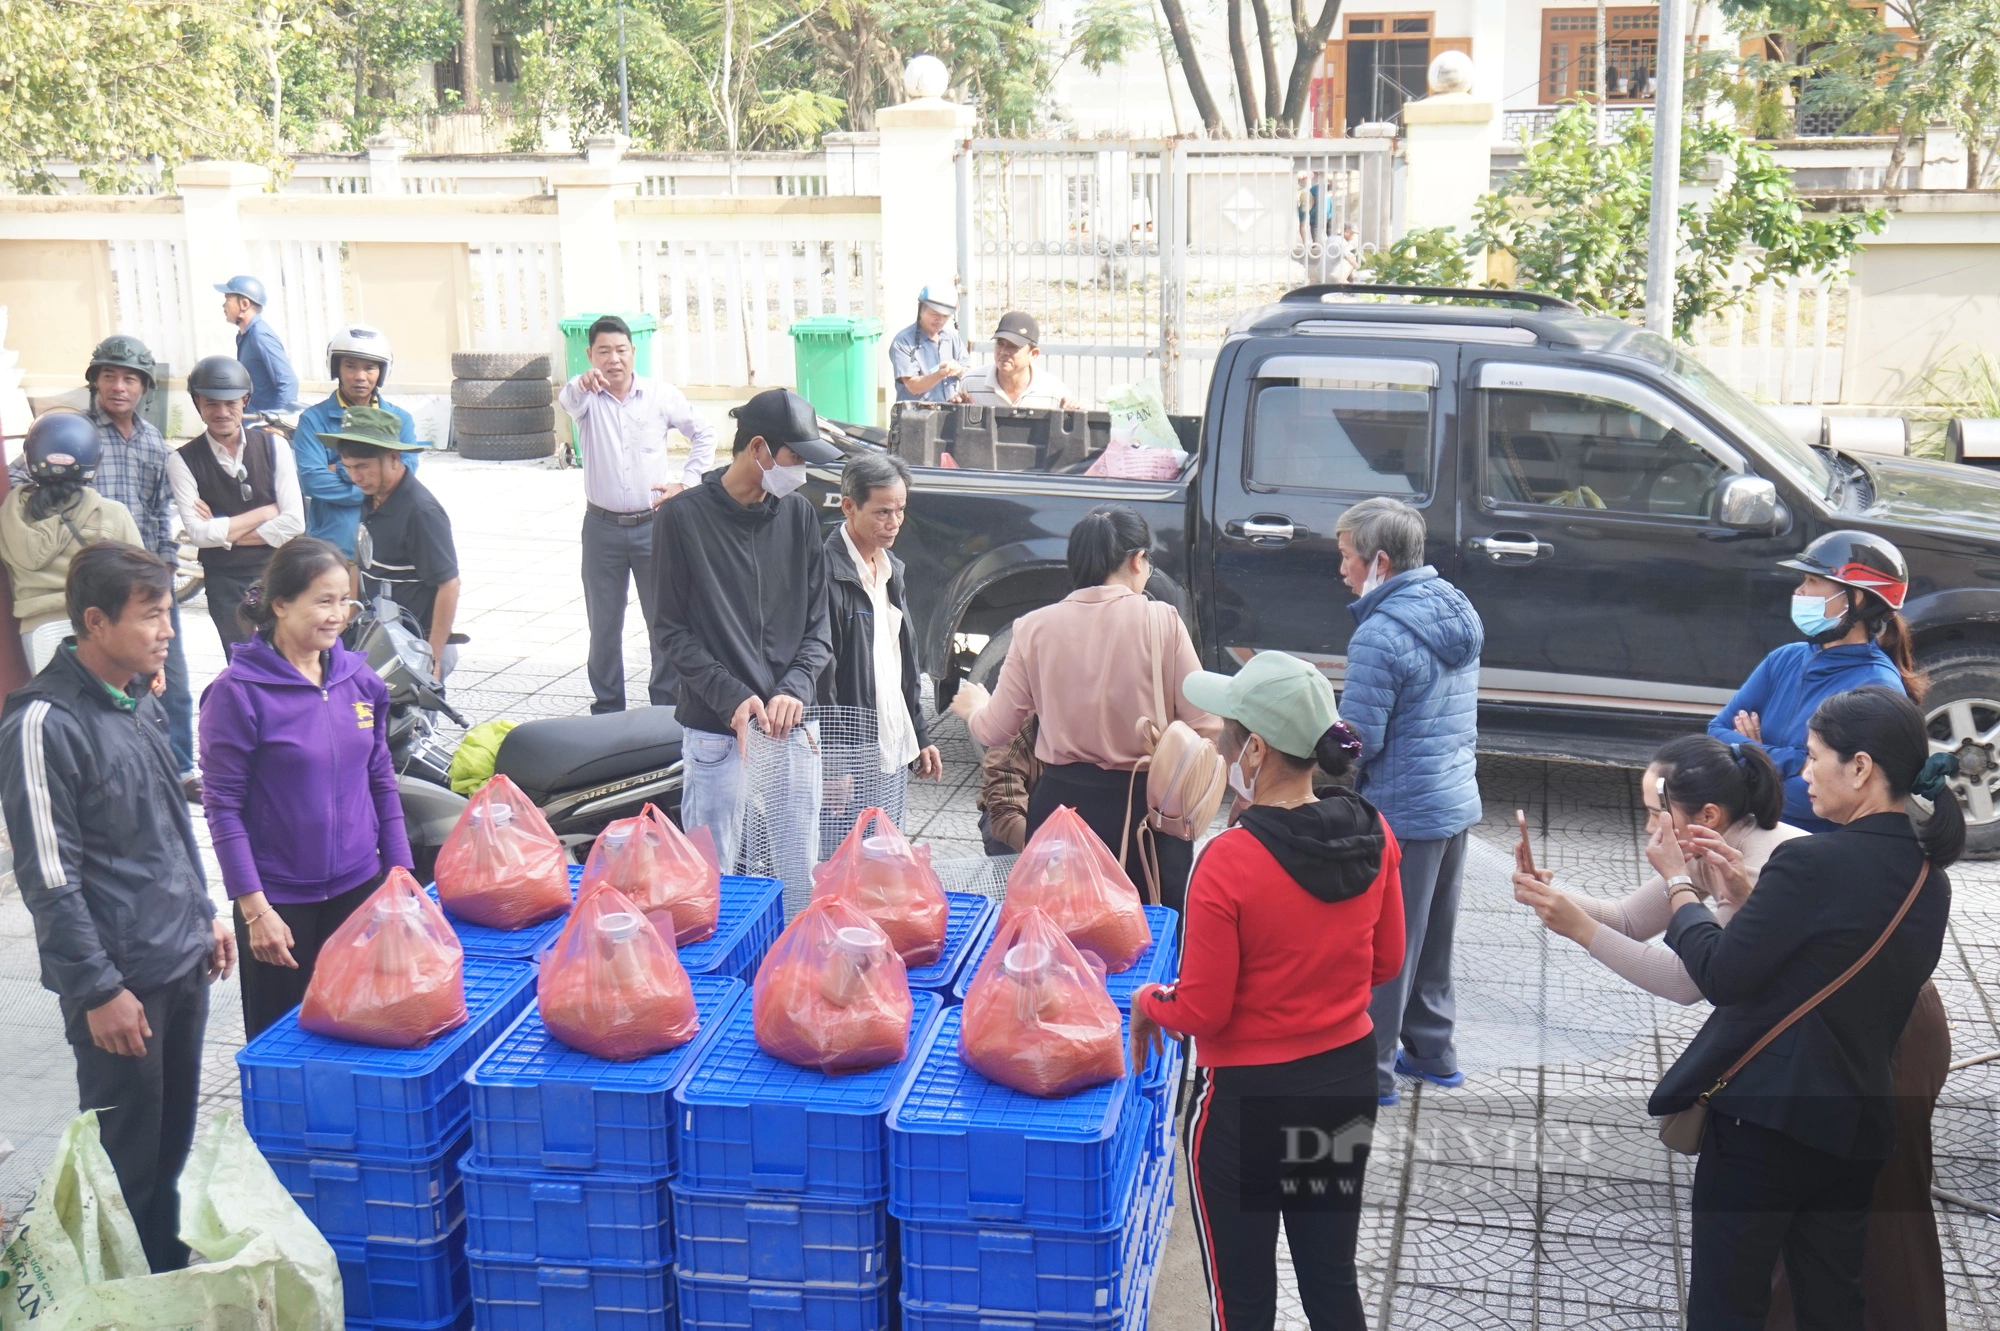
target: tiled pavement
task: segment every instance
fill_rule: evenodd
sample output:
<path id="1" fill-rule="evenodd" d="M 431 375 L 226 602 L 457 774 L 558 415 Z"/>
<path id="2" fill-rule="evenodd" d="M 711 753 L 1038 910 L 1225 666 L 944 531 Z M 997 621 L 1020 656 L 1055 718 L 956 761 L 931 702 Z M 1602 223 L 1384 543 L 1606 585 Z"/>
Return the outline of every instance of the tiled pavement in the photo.
<path id="1" fill-rule="evenodd" d="M 1687 1266 L 1687 1195 L 1693 1164 L 1659 1146 L 1643 1108 L 1646 1091 L 1699 1023 L 1701 1009 L 1679 1009 L 1631 990 L 1513 904 L 1505 886 L 1514 808 L 1529 812 L 1537 857 L 1568 885 L 1607 895 L 1628 891 L 1642 871 L 1634 774 L 1598 768 L 1494 759 L 1480 768 L 1488 815 L 1475 834 L 1459 934 L 1460 1056 L 1469 1081 L 1456 1092 L 1410 1087 L 1402 1106 L 1384 1113 L 1369 1171 L 1360 1250 L 1362 1295 L 1375 1327 L 1506 1328 L 1586 1326 L 1624 1331 L 1677 1328 Z M 469 464 L 444 455 L 426 460 L 424 476 L 452 511 L 467 579 L 461 624 L 473 637 L 453 682 L 454 702 L 472 719 L 574 715 L 588 706 L 575 542 L 582 505 L 580 474 L 525 465 Z M 38 987 L 31 926 L 10 877 L 0 886 L 0 1130 L 20 1151 L 0 1168 L 0 1212 L 19 1212 L 73 1106 L 73 1082 L 52 999 Z M 1955 1057 L 2000 1049 L 2000 864 L 1958 867 L 1952 931 L 1936 978 L 1952 1020 Z M 1940 1186 L 2000 1206 L 2000 1062 L 1953 1073 L 1935 1122 Z M 948 762 L 944 781 L 911 789 L 907 832 L 928 842 L 955 886 L 987 880 L 972 806 L 977 755 L 962 727 L 947 717 L 936 729 Z M 1954 1327 L 2000 1329 L 2000 1218 L 1939 1205 Z M 1161 1331 L 1189 1331 L 1208 1322 L 1183 1186 L 1152 1322 Z M 234 1104 L 241 1019 L 233 980 L 215 989 L 203 1100 L 207 1109 Z M 185 620 L 198 681 L 220 664 L 204 614 Z M 628 674 L 642 703 L 645 651 L 634 605 L 627 627 Z M 1279 1326 L 1306 1327 L 1286 1275 Z"/>

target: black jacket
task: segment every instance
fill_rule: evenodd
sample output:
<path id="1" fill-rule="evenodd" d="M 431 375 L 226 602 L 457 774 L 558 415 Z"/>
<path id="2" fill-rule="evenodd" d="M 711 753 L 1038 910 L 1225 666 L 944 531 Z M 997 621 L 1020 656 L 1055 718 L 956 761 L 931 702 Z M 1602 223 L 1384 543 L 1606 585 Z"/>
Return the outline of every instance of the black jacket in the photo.
<path id="1" fill-rule="evenodd" d="M 195 838 L 160 704 L 141 688 L 133 701 L 122 703 L 64 647 L 32 681 L 7 697 L 0 723 L 0 794 L 20 893 L 34 920 L 44 985 L 70 1008 L 95 1009 L 126 989 L 142 995 L 184 976 L 212 954 L 214 907 L 207 892 Z"/>
<path id="2" fill-rule="evenodd" d="M 652 632 L 679 675 L 677 718 L 683 727 L 724 734 L 737 707 L 752 694 L 765 701 L 778 693 L 813 702 L 819 677 L 831 656 L 826 599 L 826 569 L 818 523 L 810 501 L 798 494 L 741 506 L 722 487 L 723 467 L 706 474 L 702 484 L 659 506 L 654 517 L 655 616 Z"/>
<path id="3" fill-rule="evenodd" d="M 876 627 L 872 601 L 860 577 L 841 530 L 837 528 L 824 543 L 832 656 L 818 683 L 818 702 L 874 711 L 878 706 L 873 652 Z M 891 604 L 903 612 L 900 633 L 902 671 L 899 685 L 921 749 L 931 744 L 921 704 L 914 635 L 904 593 L 904 564 L 887 551 L 891 570 L 888 595 Z"/>
<path id="4" fill-rule="evenodd" d="M 1747 903 L 1724 930 L 1705 908 L 1689 903 L 1676 912 L 1665 937 L 1715 1011 L 1655 1090 L 1648 1108 L 1656 1115 L 1684 1109 L 1767 1031 L 1861 956 L 1889 923 L 1914 882 L 1923 859 L 1908 817 L 1887 812 L 1780 845 L 1767 862 Z M 1712 1109 L 1783 1133 L 1814 1148 L 1845 1159 L 1886 1159 L 1895 1139 L 1889 1062 L 1918 995 L 1939 959 L 1952 894 L 1947 874 L 1933 867 L 1923 890 L 1896 931 L 1867 967 L 1758 1054 L 1712 1102 Z"/>

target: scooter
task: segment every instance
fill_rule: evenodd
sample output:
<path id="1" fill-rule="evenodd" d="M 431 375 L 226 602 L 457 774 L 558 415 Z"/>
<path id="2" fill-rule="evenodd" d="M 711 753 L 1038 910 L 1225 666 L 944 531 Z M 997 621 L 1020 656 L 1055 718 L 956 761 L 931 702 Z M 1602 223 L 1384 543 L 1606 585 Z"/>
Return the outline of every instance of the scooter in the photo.
<path id="1" fill-rule="evenodd" d="M 507 775 L 537 806 L 574 856 L 580 858 L 608 822 L 636 815 L 648 801 L 678 815 L 682 777 L 682 733 L 671 708 L 651 707 L 631 712 L 526 722 L 506 734 L 497 755 L 495 773 Z M 439 717 L 464 730 L 471 724 L 447 702 L 444 686 L 435 677 L 431 651 L 414 616 L 385 596 L 363 606 L 346 631 L 350 649 L 361 652 L 389 688 L 389 745 L 418 878 L 429 881 L 437 854 L 468 802 L 451 789 L 449 768 L 456 745 L 439 735 Z"/>

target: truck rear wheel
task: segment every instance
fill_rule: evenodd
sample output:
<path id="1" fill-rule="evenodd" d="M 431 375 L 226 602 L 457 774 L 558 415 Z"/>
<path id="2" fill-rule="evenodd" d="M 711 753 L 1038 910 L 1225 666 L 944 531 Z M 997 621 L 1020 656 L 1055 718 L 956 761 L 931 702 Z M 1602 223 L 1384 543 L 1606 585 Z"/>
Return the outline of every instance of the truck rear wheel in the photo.
<path id="1" fill-rule="evenodd" d="M 991 692 L 997 687 L 1001 669 L 1011 644 L 1011 624 L 992 635 L 975 659 L 968 673 L 968 678 Z"/>
<path id="2" fill-rule="evenodd" d="M 1931 683 L 1923 704 L 1932 752 L 1953 752 L 1959 759 L 1961 774 L 1950 782 L 1962 805 L 1967 826 L 1966 854 L 1970 858 L 2000 858 L 2000 649 L 1964 648 L 1928 657 L 1920 663 Z"/>

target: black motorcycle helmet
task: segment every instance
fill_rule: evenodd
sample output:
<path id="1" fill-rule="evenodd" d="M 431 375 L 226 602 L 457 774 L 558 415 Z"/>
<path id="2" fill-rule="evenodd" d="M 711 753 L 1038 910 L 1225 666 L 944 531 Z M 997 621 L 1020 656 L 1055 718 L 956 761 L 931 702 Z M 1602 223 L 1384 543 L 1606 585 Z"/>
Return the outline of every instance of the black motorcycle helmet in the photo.
<path id="1" fill-rule="evenodd" d="M 24 458 L 30 477 L 40 486 L 74 487 L 88 484 L 93 480 L 101 458 L 102 447 L 96 426 L 84 416 L 70 410 L 46 414 L 33 422 L 25 438 Z"/>
<path id="2" fill-rule="evenodd" d="M 138 339 L 129 335 L 117 334 L 105 338 L 94 348 L 86 372 L 86 381 L 94 387 L 100 370 L 108 365 L 129 369 L 143 376 L 148 391 L 152 390 L 157 380 L 156 362 L 149 349 Z"/>
<path id="3" fill-rule="evenodd" d="M 1853 530 L 1839 530 L 1822 535 L 1795 558 L 1778 562 L 1780 567 L 1823 578 L 1865 594 L 1877 597 L 1891 610 L 1900 611 L 1906 599 L 1909 579 L 1906 561 L 1894 544 L 1872 533 Z"/>
<path id="4" fill-rule="evenodd" d="M 210 356 L 198 361 L 188 373 L 187 388 L 191 397 L 229 400 L 248 397 L 252 391 L 252 383 L 247 369 L 234 358 L 226 356 Z"/>

